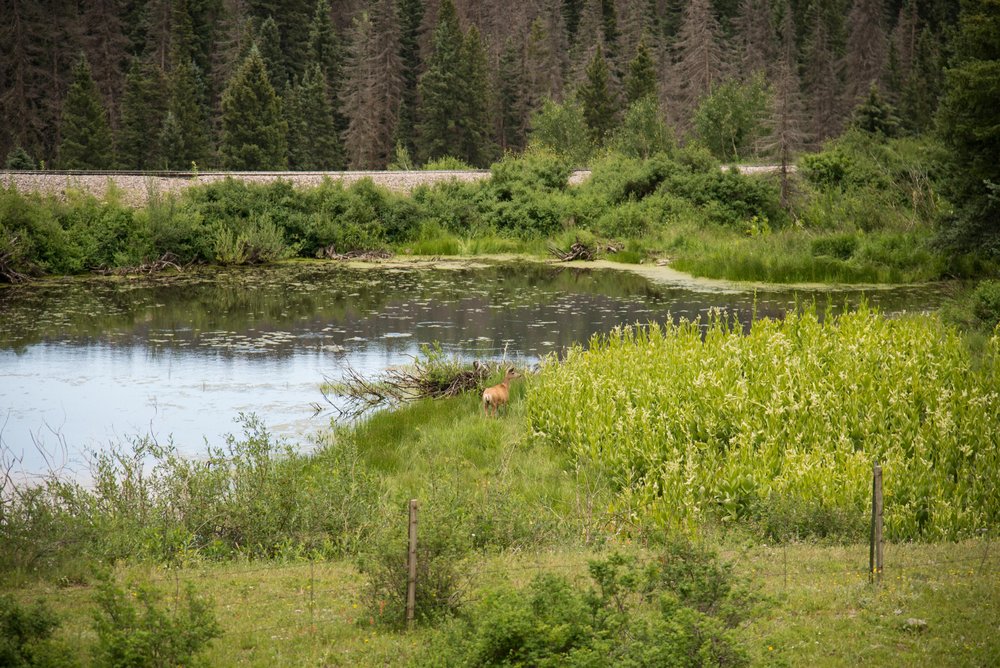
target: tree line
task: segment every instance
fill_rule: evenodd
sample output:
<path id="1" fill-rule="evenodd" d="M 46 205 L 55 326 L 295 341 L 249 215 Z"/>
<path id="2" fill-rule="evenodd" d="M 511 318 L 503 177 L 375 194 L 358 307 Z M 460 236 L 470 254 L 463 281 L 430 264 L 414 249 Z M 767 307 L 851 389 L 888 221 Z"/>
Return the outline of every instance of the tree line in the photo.
<path id="1" fill-rule="evenodd" d="M 92 2 L 5 0 L 0 49 L 0 153 L 16 158 L 15 164 L 78 168 L 372 169 L 420 164 L 449 157 L 473 166 L 486 166 L 506 151 L 523 149 L 531 135 L 580 148 L 580 158 L 613 138 L 615 130 L 631 123 L 638 137 L 698 138 L 723 160 L 765 153 L 779 158 L 840 133 L 863 103 L 873 103 L 894 131 L 920 133 L 932 124 L 959 9 L 959 0 L 532 0 L 517 2 L 458 0 L 100 0 Z"/>

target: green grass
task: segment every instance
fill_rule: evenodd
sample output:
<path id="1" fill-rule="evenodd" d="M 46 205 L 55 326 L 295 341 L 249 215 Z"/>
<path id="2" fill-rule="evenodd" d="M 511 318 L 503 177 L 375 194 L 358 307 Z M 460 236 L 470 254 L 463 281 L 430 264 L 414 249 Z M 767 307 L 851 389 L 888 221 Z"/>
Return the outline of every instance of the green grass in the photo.
<path id="1" fill-rule="evenodd" d="M 802 544 L 744 549 L 723 545 L 721 551 L 765 598 L 758 617 L 738 630 L 756 665 L 818 666 L 891 665 L 926 666 L 957 665 L 976 666 L 995 665 L 1000 656 L 1000 639 L 995 632 L 1000 619 L 1000 549 L 983 541 L 932 545 L 899 544 L 886 546 L 887 566 L 880 589 L 867 584 L 867 545 L 825 546 Z M 383 631 L 370 625 L 362 614 L 357 593 L 364 582 L 351 563 L 327 562 L 191 564 L 178 570 L 136 566 L 117 569 L 119 581 L 152 582 L 166 593 L 166 603 L 189 582 L 212 600 L 224 633 L 204 656 L 210 666 L 402 665 L 418 654 L 436 632 L 425 627 L 409 633 Z M 483 588 L 506 582 L 522 587 L 538 572 L 554 572 L 583 582 L 587 561 L 607 554 L 607 550 L 571 548 L 477 558 L 467 599 L 475 599 Z M 87 656 L 97 639 L 92 624 L 94 586 L 90 584 L 65 586 L 37 582 L 17 590 L 16 597 L 25 603 L 43 600 L 64 620 L 57 634 Z M 905 626 L 909 617 L 927 621 L 926 631 L 912 631 Z M 620 548 L 646 558 L 652 554 L 623 544 Z"/>

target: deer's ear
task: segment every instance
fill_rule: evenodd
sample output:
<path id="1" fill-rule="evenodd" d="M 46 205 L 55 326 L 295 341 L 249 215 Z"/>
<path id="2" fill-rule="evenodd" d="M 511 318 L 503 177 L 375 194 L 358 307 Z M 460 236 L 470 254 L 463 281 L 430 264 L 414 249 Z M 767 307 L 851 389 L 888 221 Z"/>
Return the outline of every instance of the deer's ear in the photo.
<path id="1" fill-rule="evenodd" d="M 507 369 L 507 373 L 512 375 L 516 373 L 516 371 L 515 367 L 512 366 Z"/>

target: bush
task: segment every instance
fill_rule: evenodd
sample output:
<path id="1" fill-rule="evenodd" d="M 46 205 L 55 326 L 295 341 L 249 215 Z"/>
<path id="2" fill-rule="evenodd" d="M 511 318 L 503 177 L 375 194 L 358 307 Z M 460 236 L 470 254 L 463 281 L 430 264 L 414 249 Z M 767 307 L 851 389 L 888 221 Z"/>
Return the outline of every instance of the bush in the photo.
<path id="1" fill-rule="evenodd" d="M 616 554 L 603 561 L 590 562 L 591 587 L 583 590 L 573 586 L 564 575 L 538 574 L 526 589 L 518 591 L 507 586 L 491 591 L 469 615 L 438 636 L 427 651 L 416 660 L 418 665 L 437 666 L 554 665 L 583 666 L 623 665 L 628 666 L 747 666 L 750 661 L 739 637 L 722 619 L 688 605 L 673 584 L 673 578 L 687 584 L 700 582 L 698 573 L 687 575 L 685 569 L 696 565 L 686 560 L 668 573 L 661 569 L 659 560 L 642 568 L 635 559 Z"/>
<path id="2" fill-rule="evenodd" d="M 209 602 L 195 595 L 193 585 L 188 584 L 183 601 L 175 601 L 171 612 L 162 604 L 163 594 L 149 587 L 132 587 L 127 590 L 116 585 L 109 577 L 100 584 L 97 593 L 98 609 L 95 613 L 95 624 L 98 637 L 94 665 L 103 668 L 163 668 L 182 665 L 205 665 L 199 656 L 213 638 L 220 637 L 222 633 Z"/>
<path id="3" fill-rule="evenodd" d="M 982 325 L 991 328 L 1000 323 L 1000 281 L 988 280 L 980 283 L 973 292 L 972 298 L 972 308 L 973 314 Z"/>
<path id="4" fill-rule="evenodd" d="M 61 622 L 47 606 L 40 602 L 29 608 L 20 605 L 9 595 L 0 596 L 0 665 L 10 668 L 19 668 L 50 667 L 57 668 L 76 666 L 80 663 L 76 653 L 69 647 L 53 639 L 53 633 L 59 627 Z"/>

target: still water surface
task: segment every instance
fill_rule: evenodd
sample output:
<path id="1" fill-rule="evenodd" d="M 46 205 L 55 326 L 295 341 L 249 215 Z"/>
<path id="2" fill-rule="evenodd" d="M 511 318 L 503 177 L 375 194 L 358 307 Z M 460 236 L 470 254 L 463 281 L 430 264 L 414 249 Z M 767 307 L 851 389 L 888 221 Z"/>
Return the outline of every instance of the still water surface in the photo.
<path id="1" fill-rule="evenodd" d="M 256 412 L 275 433 L 299 440 L 329 424 L 330 413 L 315 415 L 314 404 L 324 403 L 318 388 L 325 378 L 337 379 L 347 365 L 368 374 L 406 362 L 426 343 L 439 342 L 445 350 L 466 358 L 495 359 L 503 355 L 526 364 L 623 323 L 692 319 L 714 308 L 725 308 L 746 323 L 754 316 L 780 317 L 799 303 L 832 303 L 835 310 L 862 300 L 862 291 L 766 290 L 652 280 L 626 271 L 529 264 L 464 265 L 453 263 L 444 268 L 350 267 L 334 263 L 305 263 L 263 268 L 192 271 L 177 276 L 135 279 L 73 278 L 0 292 L 0 442 L 4 456 L 22 458 L 21 469 L 37 473 L 48 467 L 43 452 L 71 471 L 86 471 L 86 453 L 146 434 L 164 443 L 171 439 L 181 453 L 196 456 L 239 428 L 233 420 L 241 412 Z M 939 289 L 915 286 L 865 292 L 864 298 L 887 313 L 935 308 L 942 299 Z"/>

